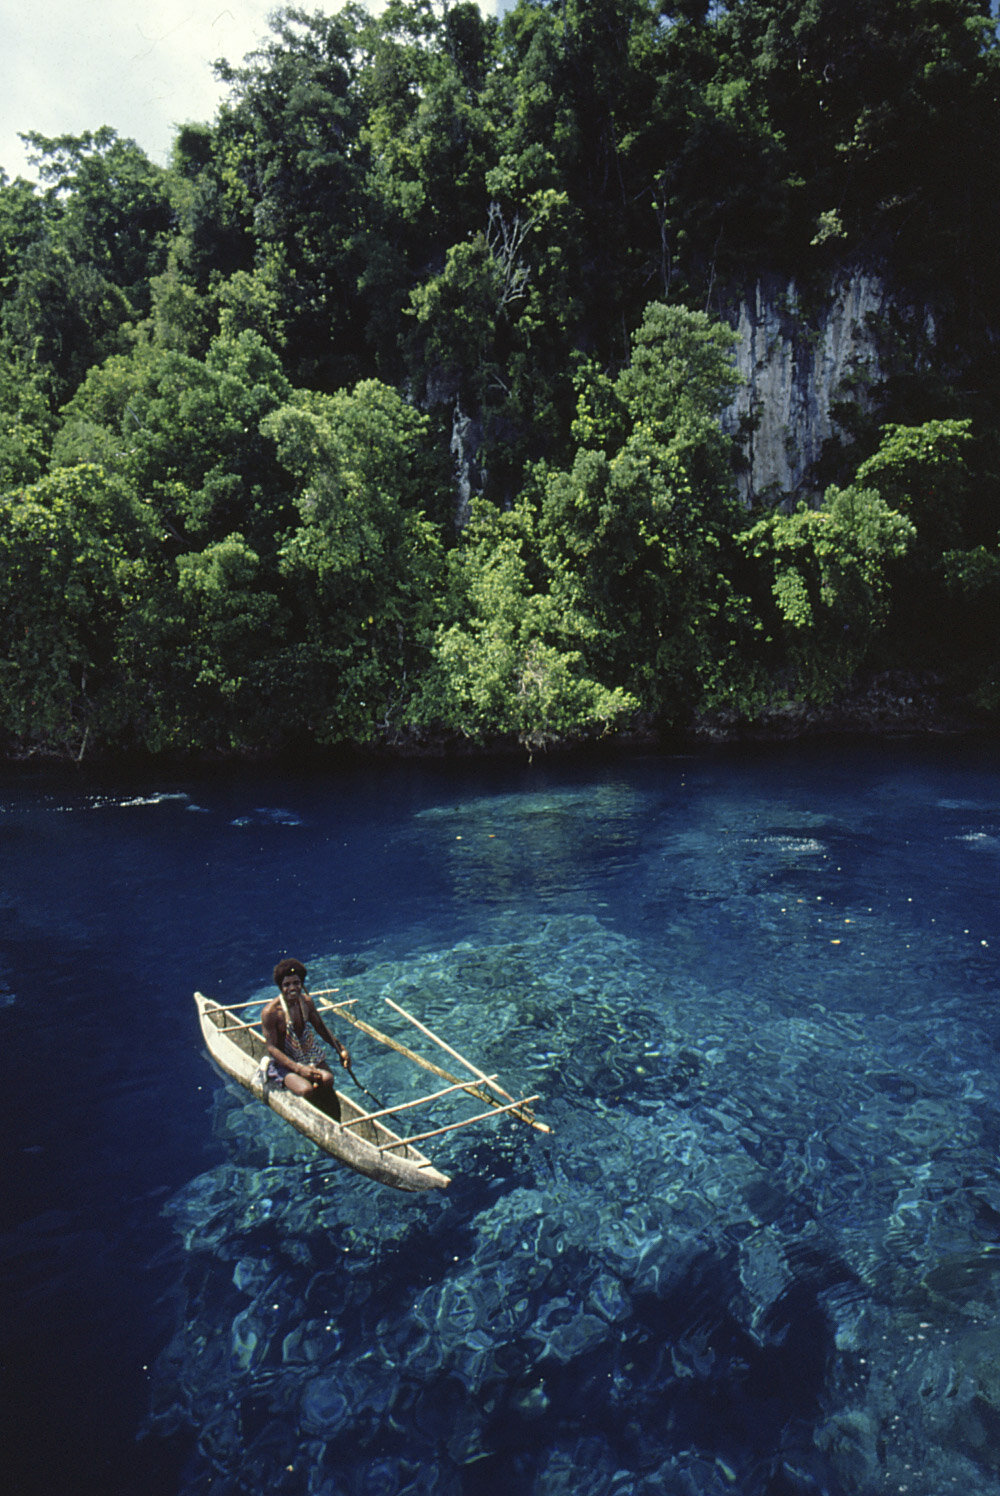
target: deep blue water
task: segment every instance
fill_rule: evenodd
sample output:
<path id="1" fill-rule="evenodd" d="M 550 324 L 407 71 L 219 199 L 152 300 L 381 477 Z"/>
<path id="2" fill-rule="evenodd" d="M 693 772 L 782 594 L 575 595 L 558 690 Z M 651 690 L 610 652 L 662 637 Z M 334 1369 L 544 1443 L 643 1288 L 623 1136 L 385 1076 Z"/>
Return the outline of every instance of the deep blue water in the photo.
<path id="1" fill-rule="evenodd" d="M 1000 1492 L 1000 887 L 1000 770 L 995 743 L 799 746 L 587 765 L 416 766 L 309 776 L 253 772 L 108 778 L 34 770 L 0 776 L 0 1020 L 3 1026 L 5 1483 L 13 1492 L 210 1493 L 659 1496 Z M 265 993 L 275 959 L 299 953 L 315 986 L 338 985 L 377 1026 L 402 1034 L 387 993 L 513 1085 L 540 1091 L 551 1138 L 498 1122 L 426 1145 L 455 1182 L 445 1195 L 400 1196 L 342 1170 L 214 1072 L 201 1051 L 191 994 L 196 987 L 229 1003 Z M 356 1072 L 378 1095 L 410 1086 L 397 1061 L 348 1030 Z"/>

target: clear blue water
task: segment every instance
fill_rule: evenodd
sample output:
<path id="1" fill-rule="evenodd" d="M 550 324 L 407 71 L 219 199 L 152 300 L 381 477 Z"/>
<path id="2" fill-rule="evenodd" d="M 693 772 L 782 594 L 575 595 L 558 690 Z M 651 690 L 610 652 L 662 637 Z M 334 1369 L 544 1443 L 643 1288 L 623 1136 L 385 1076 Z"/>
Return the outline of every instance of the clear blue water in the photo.
<path id="1" fill-rule="evenodd" d="M 1000 1493 L 1000 914 L 1000 768 L 995 745 L 951 743 L 795 747 L 580 765 L 416 766 L 298 777 L 253 772 L 108 778 L 34 771 L 0 777 L 0 1021 L 3 1025 L 5 1475 L 13 1492 L 257 1493 L 593 1496 Z M 312 985 L 339 985 L 378 1026 L 401 1034 L 386 992 L 511 1084 L 540 1091 L 551 1138 L 500 1122 L 426 1145 L 455 1181 L 446 1194 L 404 1197 L 341 1170 L 213 1070 L 201 1051 L 191 991 L 235 1001 L 265 993 L 273 961 L 290 950 L 308 961 Z M 414 1084 L 394 1058 L 349 1031 L 357 1075 L 381 1096 Z"/>

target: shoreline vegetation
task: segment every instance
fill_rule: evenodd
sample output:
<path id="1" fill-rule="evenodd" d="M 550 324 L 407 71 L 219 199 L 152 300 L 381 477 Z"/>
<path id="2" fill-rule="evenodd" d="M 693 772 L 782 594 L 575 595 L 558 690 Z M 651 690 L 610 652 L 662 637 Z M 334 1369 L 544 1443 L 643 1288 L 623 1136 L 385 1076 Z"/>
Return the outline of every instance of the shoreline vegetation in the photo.
<path id="1" fill-rule="evenodd" d="M 790 699 L 776 702 L 752 722 L 720 710 L 668 731 L 647 723 L 605 735 L 551 740 L 534 749 L 513 735 L 476 742 L 458 735 L 417 733 L 377 745 L 288 744 L 268 750 L 170 750 L 156 754 L 144 750 L 112 751 L 84 756 L 41 746 L 0 756 L 3 769 L 79 767 L 90 771 L 203 770 L 243 767 L 337 769 L 422 762 L 463 764 L 476 762 L 617 759 L 639 753 L 691 753 L 838 740 L 1000 740 L 1000 727 L 967 699 L 950 694 L 941 678 L 889 672 L 857 680 L 823 706 Z"/>
<path id="2" fill-rule="evenodd" d="M 181 125 L 165 169 L 106 126 L 78 136 L 27 135 L 39 182 L 0 180 L 0 760 L 261 759 L 292 752 L 385 756 L 580 750 L 612 744 L 735 741 L 823 732 L 995 730 L 1000 724 L 1000 171 L 1000 44 L 996 20 L 970 0 L 820 0 L 804 9 L 785 0 L 519 0 L 498 20 L 471 3 L 391 0 L 380 13 L 276 11 L 270 38 L 240 64 L 215 65 L 229 92 L 214 121 Z"/>

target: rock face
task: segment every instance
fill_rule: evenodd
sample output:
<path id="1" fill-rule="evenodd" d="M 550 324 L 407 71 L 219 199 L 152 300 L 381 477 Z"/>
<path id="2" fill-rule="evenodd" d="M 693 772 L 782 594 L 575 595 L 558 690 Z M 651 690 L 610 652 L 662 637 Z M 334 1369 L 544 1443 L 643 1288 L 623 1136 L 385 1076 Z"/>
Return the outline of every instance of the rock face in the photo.
<path id="1" fill-rule="evenodd" d="M 722 418 L 723 429 L 738 440 L 746 460 L 738 482 L 744 502 L 812 492 L 813 471 L 826 442 L 838 435 L 837 404 L 847 402 L 869 410 L 877 403 L 879 383 L 884 379 L 883 348 L 901 336 L 932 348 L 935 330 L 931 312 L 906 302 L 872 270 L 846 267 L 833 277 L 825 296 L 803 294 L 795 282 L 776 275 L 763 276 L 746 296 L 733 301 L 728 318 L 739 338 L 734 361 L 743 382 Z M 451 454 L 454 460 L 456 525 L 460 530 L 467 520 L 471 497 L 482 490 L 484 475 L 476 456 L 484 434 L 476 414 L 464 411 L 451 378 L 443 375 L 429 381 L 425 406 L 452 405 Z"/>
<path id="2" fill-rule="evenodd" d="M 839 277 L 822 307 L 806 310 L 794 281 L 760 280 L 750 297 L 741 301 L 733 321 L 740 340 L 735 359 L 744 383 L 724 417 L 724 429 L 735 435 L 744 421 L 752 427 L 744 446 L 748 466 L 740 479 L 743 496 L 748 502 L 760 496 L 795 493 L 807 485 L 809 472 L 837 427 L 832 411 L 837 401 L 851 399 L 863 403 L 880 376 L 878 330 L 890 316 L 912 320 L 919 314 L 901 307 L 878 275 L 854 270 Z"/>
<path id="3" fill-rule="evenodd" d="M 450 449 L 454 462 L 455 484 L 455 525 L 457 530 L 463 529 L 469 518 L 473 493 L 480 490 L 482 482 L 482 475 L 476 455 L 477 445 L 482 439 L 481 426 L 463 411 L 460 401 L 456 398 L 452 416 L 452 431 Z"/>

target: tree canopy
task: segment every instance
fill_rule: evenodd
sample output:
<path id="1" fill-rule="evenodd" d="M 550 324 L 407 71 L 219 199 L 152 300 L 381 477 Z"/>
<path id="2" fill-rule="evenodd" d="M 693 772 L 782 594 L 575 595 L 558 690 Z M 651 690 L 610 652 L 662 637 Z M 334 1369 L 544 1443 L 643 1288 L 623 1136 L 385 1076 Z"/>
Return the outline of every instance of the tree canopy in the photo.
<path id="1" fill-rule="evenodd" d="M 748 722 L 776 701 L 824 702 L 870 671 L 924 672 L 991 723 L 1000 709 L 994 642 L 1000 618 L 1000 259 L 1000 44 L 988 8 L 967 0 L 519 0 L 498 20 L 467 0 L 391 0 L 382 11 L 281 9 L 256 53 L 216 65 L 228 93 L 215 119 L 178 128 L 167 168 L 104 125 L 75 137 L 26 136 L 38 183 L 0 176 L 0 551 L 3 561 L 0 747 L 6 752 L 271 751 L 291 742 L 375 747 L 469 740 L 539 747 L 636 729 L 676 730 L 717 717 Z M 741 501 L 742 432 L 732 422 L 736 314 L 763 277 L 794 288 L 805 319 L 829 302 L 838 277 L 877 275 L 899 315 L 868 331 L 882 353 L 876 384 L 842 391 L 822 465 L 794 492 Z"/>

